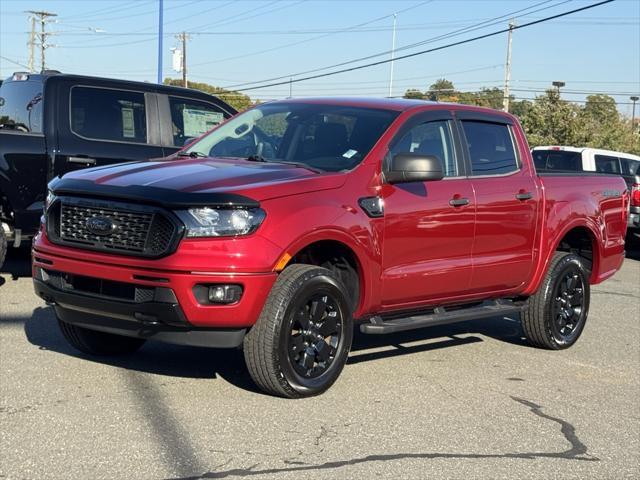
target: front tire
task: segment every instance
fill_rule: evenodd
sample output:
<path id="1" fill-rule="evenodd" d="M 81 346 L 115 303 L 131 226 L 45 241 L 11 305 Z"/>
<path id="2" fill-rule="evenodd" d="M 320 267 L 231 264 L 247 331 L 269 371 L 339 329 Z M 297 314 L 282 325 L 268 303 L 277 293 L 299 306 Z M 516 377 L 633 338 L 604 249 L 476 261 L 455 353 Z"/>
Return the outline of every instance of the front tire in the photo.
<path id="1" fill-rule="evenodd" d="M 92 355 L 107 356 L 126 354 L 135 352 L 145 343 L 145 339 L 124 336 L 88 329 L 71 324 L 58 319 L 58 323 L 61 331 L 68 343 L 81 352 Z"/>
<path id="2" fill-rule="evenodd" d="M 574 254 L 562 252 L 556 252 L 538 291 L 530 298 L 528 307 L 522 314 L 522 324 L 526 337 L 532 345 L 543 348 L 556 350 L 568 348 L 575 344 L 582 332 L 587 320 L 590 298 L 589 273 L 580 257 Z"/>
<path id="3" fill-rule="evenodd" d="M 288 398 L 308 397 L 324 392 L 336 381 L 346 362 L 353 337 L 353 324 L 350 300 L 345 295 L 346 288 L 330 270 L 312 265 L 297 264 L 289 267 L 280 274 L 269 295 L 259 319 L 244 339 L 244 356 L 250 375 L 258 386 L 267 393 Z"/>

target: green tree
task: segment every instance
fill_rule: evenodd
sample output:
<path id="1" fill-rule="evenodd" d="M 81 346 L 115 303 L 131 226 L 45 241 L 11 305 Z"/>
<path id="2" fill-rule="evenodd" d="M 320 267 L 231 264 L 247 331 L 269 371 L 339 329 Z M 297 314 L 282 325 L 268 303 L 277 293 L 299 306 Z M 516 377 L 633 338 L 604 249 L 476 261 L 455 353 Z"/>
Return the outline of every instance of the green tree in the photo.
<path id="1" fill-rule="evenodd" d="M 189 88 L 195 89 L 218 97 L 232 106 L 239 111 L 245 110 L 254 104 L 249 96 L 246 95 L 239 92 L 229 90 L 204 83 L 196 82 L 189 82 Z M 165 78 L 164 83 L 165 85 L 182 86 L 182 79 L 177 79 Z"/>
<path id="2" fill-rule="evenodd" d="M 433 101 L 456 101 L 452 99 L 456 97 L 456 92 L 454 84 L 450 81 L 443 78 L 438 80 L 430 86 L 426 94 L 426 99 Z"/>
<path id="3" fill-rule="evenodd" d="M 407 89 L 404 95 L 404 98 L 411 99 L 424 99 L 425 97 L 424 93 L 419 90 L 415 89 Z"/>

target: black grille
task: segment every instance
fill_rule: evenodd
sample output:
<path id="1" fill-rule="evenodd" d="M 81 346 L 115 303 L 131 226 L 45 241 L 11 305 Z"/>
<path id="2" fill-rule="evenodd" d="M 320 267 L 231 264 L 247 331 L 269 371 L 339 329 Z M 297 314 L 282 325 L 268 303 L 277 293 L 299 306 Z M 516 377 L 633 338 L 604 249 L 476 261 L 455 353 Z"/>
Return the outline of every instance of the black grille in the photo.
<path id="1" fill-rule="evenodd" d="M 82 199 L 62 198 L 48 213 L 47 231 L 51 241 L 81 248 L 140 256 L 157 257 L 171 253 L 176 247 L 182 228 L 162 210 L 150 207 L 140 207 L 112 202 L 107 203 Z M 102 228 L 95 229 L 96 221 Z"/>

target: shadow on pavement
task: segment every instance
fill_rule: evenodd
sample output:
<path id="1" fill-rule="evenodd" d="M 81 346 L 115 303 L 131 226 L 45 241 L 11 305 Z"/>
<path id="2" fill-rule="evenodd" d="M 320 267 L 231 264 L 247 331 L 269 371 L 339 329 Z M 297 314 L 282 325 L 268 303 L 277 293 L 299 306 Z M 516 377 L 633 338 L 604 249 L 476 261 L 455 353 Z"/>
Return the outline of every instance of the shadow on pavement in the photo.
<path id="1" fill-rule="evenodd" d="M 134 371 L 174 377 L 213 379 L 219 376 L 237 387 L 256 393 L 260 393 L 250 377 L 245 365 L 242 351 L 238 349 L 212 349 L 174 345 L 151 341 L 144 345 L 140 351 L 134 354 L 114 357 L 94 357 L 77 351 L 66 342 L 59 330 L 52 307 L 37 307 L 30 318 L 6 318 L 0 323 L 7 324 L 24 322 L 24 331 L 29 342 L 41 349 Z M 479 334 L 517 345 L 525 345 L 519 323 L 515 320 L 497 318 L 492 320 L 474 321 L 383 336 L 364 335 L 357 332 L 348 364 L 352 364 L 398 356 L 482 342 L 481 338 L 472 334 Z"/>

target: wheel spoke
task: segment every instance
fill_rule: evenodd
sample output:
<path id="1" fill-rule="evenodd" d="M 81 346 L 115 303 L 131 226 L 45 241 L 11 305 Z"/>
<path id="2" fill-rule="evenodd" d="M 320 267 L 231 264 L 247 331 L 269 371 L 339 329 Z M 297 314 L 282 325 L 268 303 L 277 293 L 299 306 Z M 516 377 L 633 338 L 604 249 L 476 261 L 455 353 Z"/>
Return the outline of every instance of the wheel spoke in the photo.
<path id="1" fill-rule="evenodd" d="M 311 305 L 310 313 L 312 321 L 317 323 L 321 320 L 327 308 L 327 297 L 323 297 L 313 301 Z"/>
<path id="2" fill-rule="evenodd" d="M 291 351 L 296 354 L 303 350 L 305 348 L 303 335 L 301 334 L 297 334 L 293 336 L 292 335 L 291 344 Z"/>
<path id="3" fill-rule="evenodd" d="M 323 362 L 327 361 L 330 357 L 331 351 L 331 347 L 323 340 L 319 340 L 315 345 L 315 349 L 317 353 L 317 358 L 318 362 Z"/>
<path id="4" fill-rule="evenodd" d="M 306 369 L 308 370 L 312 368 L 315 362 L 315 355 L 311 353 L 311 355 L 307 350 L 303 355 L 302 362 L 302 366 Z"/>
<path id="5" fill-rule="evenodd" d="M 570 302 L 571 305 L 575 307 L 576 306 L 582 306 L 583 302 L 583 289 L 581 288 L 576 288 Z"/>
<path id="6" fill-rule="evenodd" d="M 574 289 L 575 289 L 578 282 L 578 274 L 574 274 L 568 278 L 567 281 L 566 286 L 566 290 L 568 293 L 572 293 Z"/>
<path id="7" fill-rule="evenodd" d="M 319 332 L 321 336 L 326 337 L 337 332 L 337 323 L 336 316 L 328 315 L 319 328 Z"/>
<path id="8" fill-rule="evenodd" d="M 296 315 L 295 320 L 302 328 L 304 330 L 308 330 L 310 326 L 310 318 L 309 314 L 304 310 L 306 309 L 300 309 Z"/>

